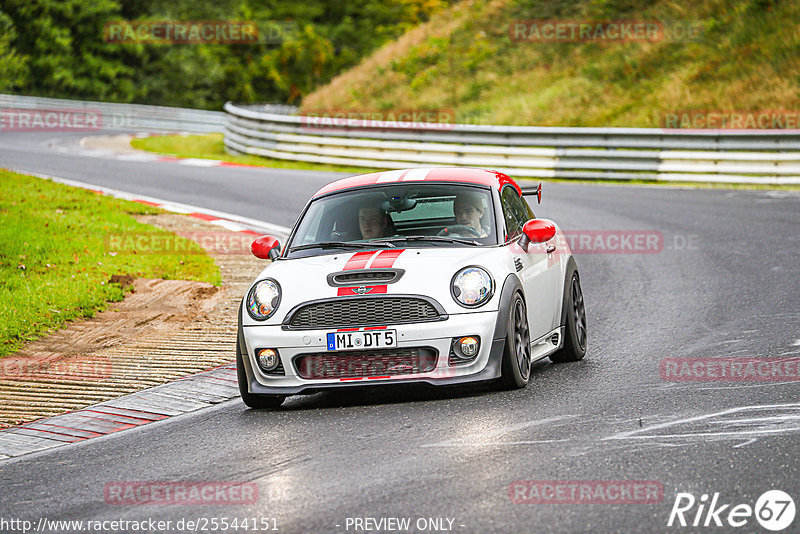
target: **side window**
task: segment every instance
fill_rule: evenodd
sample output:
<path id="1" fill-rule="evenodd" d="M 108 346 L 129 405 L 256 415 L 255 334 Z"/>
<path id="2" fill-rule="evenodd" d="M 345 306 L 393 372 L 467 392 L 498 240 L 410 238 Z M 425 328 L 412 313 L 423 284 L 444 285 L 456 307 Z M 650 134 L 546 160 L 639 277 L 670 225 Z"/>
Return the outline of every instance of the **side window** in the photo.
<path id="1" fill-rule="evenodd" d="M 501 193 L 501 205 L 506 225 L 507 240 L 513 239 L 520 235 L 525 222 L 533 217 L 532 211 L 526 202 L 517 193 L 514 187 L 506 186 Z"/>
<path id="2" fill-rule="evenodd" d="M 525 214 L 525 222 L 536 217 L 533 211 L 528 203 L 524 197 L 520 197 L 520 202 L 522 205 L 522 209 Z"/>

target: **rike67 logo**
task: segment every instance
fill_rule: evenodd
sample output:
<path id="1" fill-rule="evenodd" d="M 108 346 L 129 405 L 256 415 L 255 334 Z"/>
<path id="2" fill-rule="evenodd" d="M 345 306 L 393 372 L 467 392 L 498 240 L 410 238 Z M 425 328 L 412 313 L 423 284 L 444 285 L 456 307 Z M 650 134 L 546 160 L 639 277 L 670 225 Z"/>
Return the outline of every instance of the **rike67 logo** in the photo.
<path id="1" fill-rule="evenodd" d="M 750 524 L 749 532 L 753 529 L 752 521 L 753 517 L 764 528 L 771 531 L 782 531 L 789 527 L 794 521 L 796 512 L 795 504 L 791 496 L 781 490 L 769 490 L 762 494 L 756 501 L 754 507 L 746 503 L 735 504 L 725 503 L 721 501 L 719 493 L 714 493 L 711 497 L 707 494 L 702 494 L 698 500 L 692 493 L 677 493 L 668 521 L 666 526 L 717 527 L 725 526 L 737 528 Z"/>

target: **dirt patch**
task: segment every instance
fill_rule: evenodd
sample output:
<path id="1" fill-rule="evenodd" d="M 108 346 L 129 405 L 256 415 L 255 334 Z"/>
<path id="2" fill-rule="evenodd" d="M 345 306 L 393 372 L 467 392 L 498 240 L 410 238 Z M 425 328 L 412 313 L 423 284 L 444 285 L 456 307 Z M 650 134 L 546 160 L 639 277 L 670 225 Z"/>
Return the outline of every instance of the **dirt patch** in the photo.
<path id="1" fill-rule="evenodd" d="M 112 304 L 108 309 L 87 320 L 70 323 L 66 327 L 29 344 L 16 353 L 3 359 L 4 367 L 11 361 L 27 361 L 31 363 L 77 355 L 90 358 L 96 352 L 149 334 L 156 330 L 176 329 L 183 323 L 194 321 L 217 305 L 223 295 L 221 288 L 195 281 L 144 279 L 135 280 L 129 276 L 130 282 L 124 285 L 133 285 L 134 291 L 121 302 Z"/>
<path id="2" fill-rule="evenodd" d="M 81 139 L 81 146 L 87 149 L 96 150 L 107 150 L 122 154 L 132 154 L 141 153 L 142 151 L 135 149 L 130 145 L 130 141 L 135 136 L 129 135 L 93 135 Z"/>
<path id="3" fill-rule="evenodd" d="M 120 303 L 110 303 L 108 309 L 87 320 L 70 323 L 64 328 L 27 345 L 21 350 L 0 360 L 0 428 L 80 408 L 231 362 L 235 358 L 236 311 L 244 291 L 266 263 L 249 255 L 211 253 L 221 272 L 223 284 L 222 288 L 201 282 L 174 280 L 133 279 L 130 275 L 115 275 L 110 282 L 135 289 Z M 178 233 L 222 232 L 226 230 L 201 220 L 183 215 L 164 214 L 137 217 L 140 221 Z"/>
<path id="4" fill-rule="evenodd" d="M 115 274 L 109 279 L 109 283 L 114 283 L 119 284 L 122 288 L 126 288 L 132 285 L 135 279 L 132 275 L 128 274 L 121 275 L 119 274 Z"/>

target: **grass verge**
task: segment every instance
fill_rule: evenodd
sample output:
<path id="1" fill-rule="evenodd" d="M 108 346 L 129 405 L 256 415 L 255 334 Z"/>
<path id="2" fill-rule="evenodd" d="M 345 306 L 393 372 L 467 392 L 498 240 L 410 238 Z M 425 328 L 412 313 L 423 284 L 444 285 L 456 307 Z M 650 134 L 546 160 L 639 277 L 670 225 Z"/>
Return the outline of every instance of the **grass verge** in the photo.
<path id="1" fill-rule="evenodd" d="M 159 213 L 157 209 L 141 204 L 107 197 L 100 194 L 0 169 L 0 303 L 0 357 L 14 352 L 26 343 L 60 326 L 67 321 L 92 316 L 110 303 L 123 300 L 126 289 L 117 283 L 109 283 L 111 276 L 128 274 L 138 278 L 154 278 L 204 281 L 217 285 L 221 283 L 219 269 L 197 244 L 163 230 L 137 222 L 133 215 Z M 116 254 L 107 250 L 106 241 L 110 236 L 144 235 L 149 237 L 163 235 L 184 245 L 182 254 Z"/>
<path id="2" fill-rule="evenodd" d="M 361 174 L 383 169 L 374 169 L 292 161 L 249 155 L 234 156 L 226 152 L 223 141 L 223 134 L 219 133 L 195 135 L 163 135 L 141 138 L 133 138 L 130 145 L 134 148 L 171 156 L 190 158 L 199 158 L 221 160 L 242 164 L 284 169 L 293 169 L 319 171 L 349 172 L 355 174 Z"/>

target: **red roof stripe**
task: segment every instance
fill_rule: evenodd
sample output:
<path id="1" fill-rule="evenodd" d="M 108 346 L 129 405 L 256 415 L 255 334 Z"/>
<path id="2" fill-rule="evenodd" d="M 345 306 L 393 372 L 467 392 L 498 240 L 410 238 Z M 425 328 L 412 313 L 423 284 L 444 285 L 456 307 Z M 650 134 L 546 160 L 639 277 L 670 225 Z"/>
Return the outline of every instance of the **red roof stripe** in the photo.
<path id="1" fill-rule="evenodd" d="M 507 184 L 511 184 L 521 195 L 521 190 L 514 180 L 501 172 L 481 169 L 460 167 L 437 167 L 430 169 L 426 168 L 410 169 L 395 171 L 385 171 L 354 176 L 333 182 L 321 188 L 314 196 L 315 197 L 332 192 L 350 188 L 366 186 L 381 183 L 381 178 L 388 183 L 392 183 L 405 179 L 409 173 L 415 178 L 424 171 L 428 171 L 423 180 L 428 181 L 436 181 L 470 183 L 487 185 L 500 190 Z"/>

